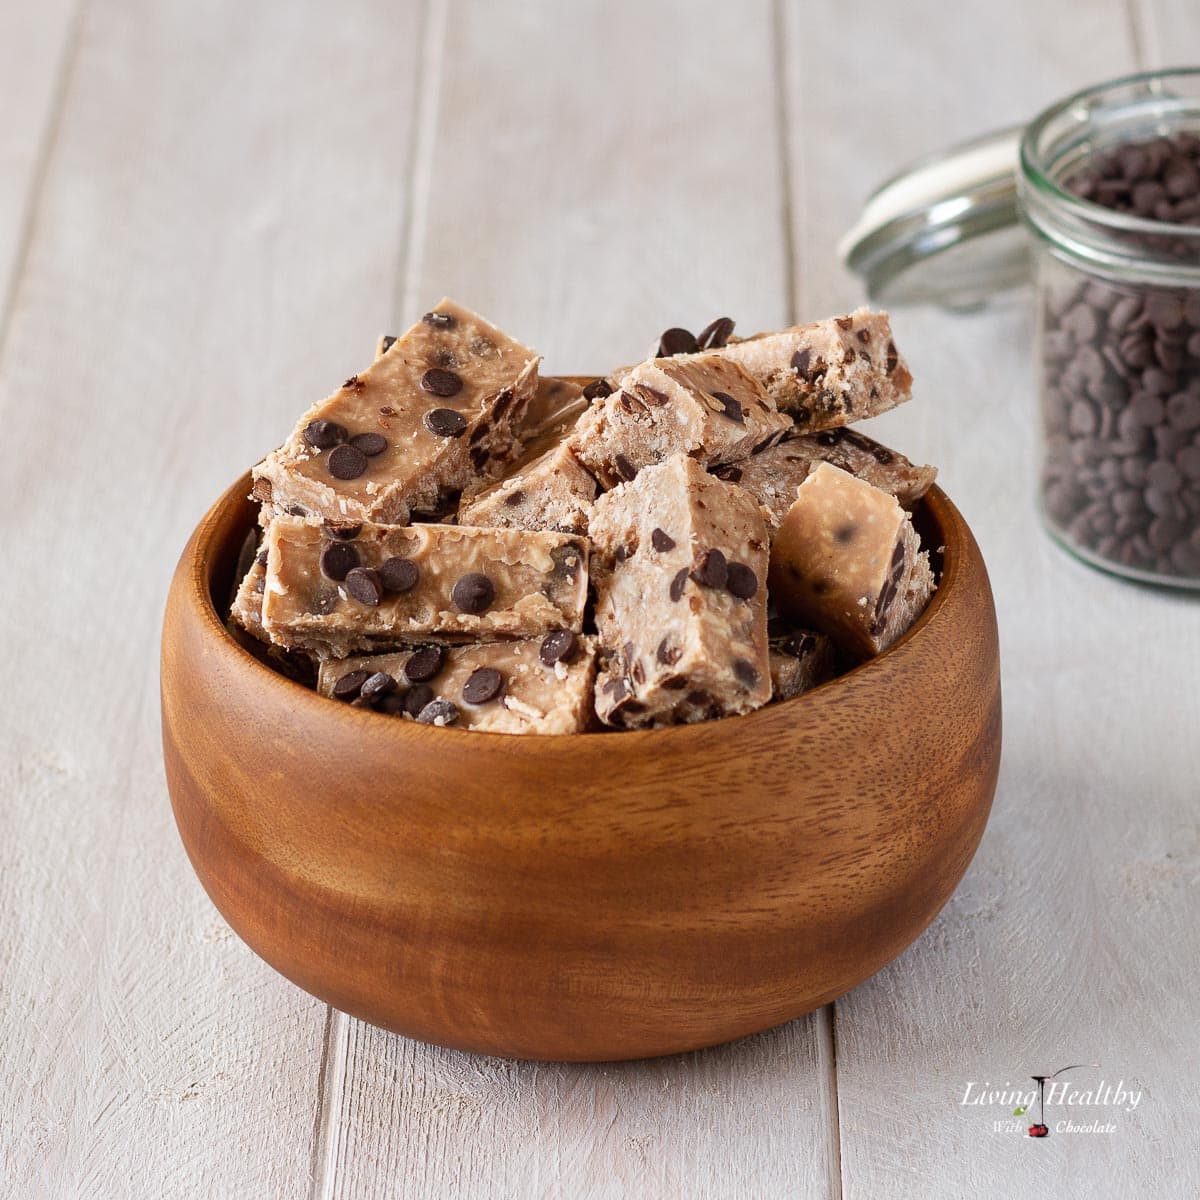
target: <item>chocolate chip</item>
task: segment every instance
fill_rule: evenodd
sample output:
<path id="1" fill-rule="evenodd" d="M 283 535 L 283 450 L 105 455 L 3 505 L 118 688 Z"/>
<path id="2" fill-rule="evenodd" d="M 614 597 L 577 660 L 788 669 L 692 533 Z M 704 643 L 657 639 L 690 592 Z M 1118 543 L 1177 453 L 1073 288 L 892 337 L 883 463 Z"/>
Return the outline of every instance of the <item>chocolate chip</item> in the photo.
<path id="1" fill-rule="evenodd" d="M 436 676 L 442 668 L 445 656 L 444 648 L 437 645 L 425 645 L 415 650 L 406 661 L 403 669 L 406 680 L 413 684 L 427 682 Z"/>
<path id="2" fill-rule="evenodd" d="M 350 596 L 362 604 L 370 606 L 378 606 L 382 600 L 384 588 L 377 570 L 367 567 L 355 567 L 349 571 L 345 577 L 345 589 Z"/>
<path id="3" fill-rule="evenodd" d="M 458 721 L 460 714 L 458 707 L 451 701 L 441 698 L 436 698 L 425 705 L 417 715 L 416 720 L 420 723 L 438 726 L 445 726 L 453 724 Z"/>
<path id="4" fill-rule="evenodd" d="M 495 596 L 494 584 L 486 575 L 479 573 L 468 573 L 460 578 L 453 587 L 451 597 L 454 604 L 462 612 L 470 614 L 481 614 L 493 603 Z"/>
<path id="5" fill-rule="evenodd" d="M 743 475 L 742 469 L 736 466 L 730 465 L 724 465 L 712 468 L 712 473 L 718 478 L 725 482 L 736 483 L 742 479 Z M 757 446 L 754 451 L 757 452 Z"/>
<path id="6" fill-rule="evenodd" d="M 682 598 L 689 575 L 689 569 L 685 567 L 679 570 L 673 578 L 669 587 L 669 594 L 671 601 L 676 602 Z"/>
<path id="7" fill-rule="evenodd" d="M 553 667 L 557 662 L 570 663 L 576 657 L 580 644 L 577 635 L 569 630 L 554 630 L 543 637 L 539 650 L 539 659 L 546 667 Z"/>
<path id="8" fill-rule="evenodd" d="M 426 683 L 420 683 L 411 687 L 404 693 L 403 702 L 403 711 L 411 717 L 416 718 L 426 705 L 434 699 L 435 694 L 431 686 Z"/>
<path id="9" fill-rule="evenodd" d="M 442 368 L 435 367 L 428 370 L 421 376 L 420 385 L 423 390 L 431 394 L 444 398 L 448 398 L 458 394 L 463 389 L 463 381 L 456 373 Z"/>
<path id="10" fill-rule="evenodd" d="M 347 441 L 348 433 L 344 426 L 332 421 L 323 419 L 312 420 L 306 427 L 303 436 L 307 443 L 317 449 L 328 449 Z"/>
<path id="11" fill-rule="evenodd" d="M 661 528 L 655 527 L 651 534 L 651 543 L 654 549 L 660 553 L 665 553 L 675 548 L 676 544 L 675 540 Z"/>
<path id="12" fill-rule="evenodd" d="M 748 660 L 738 658 L 733 661 L 733 670 L 736 677 L 747 689 L 754 689 L 758 684 L 760 676 L 758 670 Z"/>
<path id="13" fill-rule="evenodd" d="M 797 658 L 802 658 L 814 651 L 816 647 L 816 639 L 810 633 L 792 633 L 782 639 L 778 644 L 777 649 L 784 654 Z"/>
<path id="14" fill-rule="evenodd" d="M 701 585 L 715 589 L 723 589 L 726 585 L 728 574 L 727 559 L 721 550 L 712 548 L 702 554 L 692 572 L 692 578 Z"/>
<path id="15" fill-rule="evenodd" d="M 372 701 L 395 689 L 395 680 L 388 672 L 376 672 L 364 681 L 361 687 L 360 696 L 363 700 Z"/>
<path id="16" fill-rule="evenodd" d="M 269 556 L 267 550 L 261 550 L 256 556 L 255 561 L 258 566 L 265 568 L 268 564 Z"/>
<path id="17" fill-rule="evenodd" d="M 492 409 L 493 415 L 497 418 L 502 417 L 512 403 L 515 398 L 515 391 L 511 388 L 506 388 L 498 393 L 492 405 Z"/>
<path id="18" fill-rule="evenodd" d="M 801 348 L 794 353 L 791 359 L 790 364 L 793 370 L 799 375 L 807 379 L 809 374 L 811 359 L 811 351 L 807 348 Z"/>
<path id="19" fill-rule="evenodd" d="M 750 567 L 743 563 L 735 561 L 728 563 L 726 585 L 729 592 L 737 598 L 745 600 L 751 599 L 758 592 L 758 579 L 756 574 Z"/>
<path id="20" fill-rule="evenodd" d="M 835 324 L 840 330 L 847 331 L 853 326 L 853 318 L 849 316 L 843 316 L 835 318 Z"/>
<path id="21" fill-rule="evenodd" d="M 583 392 L 583 397 L 590 401 L 593 401 L 607 397 L 612 393 L 612 388 L 605 379 L 597 379 L 584 387 Z"/>
<path id="22" fill-rule="evenodd" d="M 727 344 L 735 326 L 735 322 L 729 317 L 719 317 L 709 324 L 698 334 L 696 339 L 699 349 L 704 350 L 722 348 Z"/>
<path id="23" fill-rule="evenodd" d="M 387 692 L 377 699 L 374 704 L 375 711 L 388 715 L 397 715 L 406 711 L 409 700 L 409 693 L 397 688 Z"/>
<path id="24" fill-rule="evenodd" d="M 420 570 L 417 564 L 410 559 L 400 556 L 394 556 L 384 560 L 379 569 L 379 576 L 386 592 L 396 594 L 408 592 L 416 585 L 420 577 Z"/>
<path id="25" fill-rule="evenodd" d="M 477 471 L 481 471 L 490 458 L 490 450 L 481 446 L 474 446 L 470 448 L 468 456 L 472 467 Z"/>
<path id="26" fill-rule="evenodd" d="M 344 581 L 348 573 L 359 565 L 360 561 L 359 553 L 353 545 L 342 542 L 332 542 L 324 546 L 320 555 L 320 570 L 325 577 L 337 582 Z"/>
<path id="27" fill-rule="evenodd" d="M 386 353 L 394 345 L 397 340 L 397 337 L 393 335 L 384 335 L 381 341 L 381 353 Z"/>
<path id="28" fill-rule="evenodd" d="M 345 701 L 350 701 L 358 697 L 362 687 L 372 673 L 362 669 L 352 671 L 341 676 L 333 685 L 332 694 L 334 698 Z"/>
<path id="29" fill-rule="evenodd" d="M 637 469 L 633 465 L 623 454 L 617 453 L 613 459 L 613 465 L 618 477 L 625 481 L 630 481 L 634 479 L 637 473 Z"/>
<path id="30" fill-rule="evenodd" d="M 675 355 L 696 353 L 699 348 L 696 337 L 688 330 L 677 327 L 673 327 L 666 330 L 661 336 L 658 351 L 658 357 L 670 357 Z"/>
<path id="31" fill-rule="evenodd" d="M 332 476 L 341 480 L 350 480 L 360 477 L 367 469 L 368 464 L 366 455 L 356 447 L 347 443 L 336 446 L 329 454 L 327 460 L 327 468 Z"/>
<path id="32" fill-rule="evenodd" d="M 503 504 L 508 507 L 514 507 L 520 504 L 526 498 L 526 494 L 523 489 L 517 488 L 504 497 Z"/>
<path id="33" fill-rule="evenodd" d="M 384 405 L 379 407 L 379 413 L 385 417 L 392 417 L 397 415 L 397 410 L 393 407 L 389 405 Z"/>
<path id="34" fill-rule="evenodd" d="M 351 541 L 358 537 L 362 528 L 361 523 L 342 523 L 325 520 L 324 525 L 324 530 L 329 537 L 341 541 Z"/>
<path id="35" fill-rule="evenodd" d="M 462 435 L 467 428 L 468 423 L 462 414 L 454 410 L 446 408 L 436 408 L 426 412 L 422 418 L 424 426 L 432 433 L 438 436 L 446 438 L 456 438 Z"/>
<path id="36" fill-rule="evenodd" d="M 647 407 L 662 407 L 669 402 L 668 394 L 643 383 L 634 384 L 634 391 Z"/>
<path id="37" fill-rule="evenodd" d="M 886 350 L 886 374 L 890 376 L 896 369 L 899 363 L 899 357 L 897 348 L 893 341 L 889 341 Z"/>
<path id="38" fill-rule="evenodd" d="M 432 311 L 423 314 L 422 321 L 433 328 L 446 329 L 453 327 L 455 323 L 455 319 L 452 314 Z"/>
<path id="39" fill-rule="evenodd" d="M 680 658 L 682 654 L 682 649 L 672 641 L 669 635 L 661 640 L 656 650 L 656 658 L 659 663 L 666 666 L 674 665 Z"/>
<path id="40" fill-rule="evenodd" d="M 462 697 L 465 702 L 478 705 L 494 700 L 500 695 L 504 687 L 505 679 L 499 670 L 489 667 L 480 667 L 473 671 L 463 686 Z"/>
<path id="41" fill-rule="evenodd" d="M 382 435 L 372 432 L 365 432 L 353 436 L 350 440 L 350 444 L 359 450 L 368 457 L 377 456 L 387 449 L 388 442 Z"/>
<path id="42" fill-rule="evenodd" d="M 744 414 L 740 404 L 728 392 L 717 391 L 710 394 L 721 406 L 720 410 L 727 419 L 739 424 L 744 424 Z"/>

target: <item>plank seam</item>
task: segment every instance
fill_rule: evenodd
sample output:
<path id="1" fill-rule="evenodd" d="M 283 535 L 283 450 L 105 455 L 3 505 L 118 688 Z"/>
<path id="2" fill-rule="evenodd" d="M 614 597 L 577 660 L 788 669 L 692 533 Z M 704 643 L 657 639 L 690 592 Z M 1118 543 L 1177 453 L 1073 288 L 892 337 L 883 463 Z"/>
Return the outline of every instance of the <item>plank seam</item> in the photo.
<path id="1" fill-rule="evenodd" d="M 1126 15 L 1135 66 L 1139 71 L 1151 68 L 1151 58 L 1156 66 L 1159 62 L 1158 42 L 1155 33 L 1152 6 L 1144 0 L 1126 0 Z"/>
<path id="2" fill-rule="evenodd" d="M 337 1013 L 331 1006 L 327 1006 L 322 1041 L 322 1047 L 317 1084 L 317 1103 L 314 1116 L 310 1162 L 310 1197 L 314 1200 L 318 1194 L 318 1188 L 324 1176 L 323 1165 L 326 1155 L 326 1141 L 329 1131 L 328 1125 L 330 1106 L 327 1094 L 329 1058 L 334 1019 Z"/>
<path id="3" fill-rule="evenodd" d="M 782 0 L 772 0 L 771 20 L 772 52 L 775 80 L 777 150 L 779 157 L 780 187 L 780 201 L 784 263 L 785 323 L 792 326 L 797 320 L 797 271 L 795 233 L 793 223 L 793 185 L 791 169 L 791 127 L 789 115 L 789 95 L 785 49 L 786 41 L 785 19 Z"/>
<path id="4" fill-rule="evenodd" d="M 406 327 L 408 313 L 414 311 L 417 304 L 416 290 L 423 265 L 422 247 L 427 226 L 441 94 L 443 52 L 446 38 L 447 16 L 445 0 L 427 0 L 422 11 L 420 32 L 422 50 L 416 74 L 416 95 L 412 106 L 414 115 L 412 164 L 407 211 L 407 236 L 403 238 L 397 276 L 402 324 Z"/>
<path id="5" fill-rule="evenodd" d="M 26 271 L 50 164 L 58 144 L 70 84 L 78 59 L 85 13 L 88 7 L 88 0 L 78 0 L 73 12 L 57 70 L 48 113 L 35 156 L 33 168 L 19 223 L 17 246 L 0 305 L 0 361 L 4 356 L 15 312 L 19 288 Z"/>
<path id="6" fill-rule="evenodd" d="M 837 1064 L 836 1003 L 831 1003 L 818 1010 L 815 1016 L 815 1030 L 823 1090 L 822 1103 L 829 1117 L 827 1154 L 831 1196 L 836 1200 L 842 1200 L 844 1193 L 843 1160 L 840 1127 L 840 1107 Z"/>

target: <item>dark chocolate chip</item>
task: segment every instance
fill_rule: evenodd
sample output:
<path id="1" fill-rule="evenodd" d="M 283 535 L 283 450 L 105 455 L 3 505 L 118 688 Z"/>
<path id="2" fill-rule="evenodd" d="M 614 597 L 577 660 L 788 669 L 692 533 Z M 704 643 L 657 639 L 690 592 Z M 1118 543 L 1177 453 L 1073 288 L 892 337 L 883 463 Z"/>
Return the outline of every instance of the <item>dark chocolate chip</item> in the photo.
<path id="1" fill-rule="evenodd" d="M 580 643 L 576 634 L 569 630 L 555 630 L 545 635 L 539 649 L 539 660 L 548 668 L 559 662 L 570 663 L 577 655 Z"/>
<path id="2" fill-rule="evenodd" d="M 612 389 L 605 379 L 597 379 L 584 387 L 583 391 L 583 395 L 587 400 L 592 401 L 605 398 L 612 393 Z"/>
<path id="3" fill-rule="evenodd" d="M 617 453 L 614 457 L 613 462 L 614 468 L 619 477 L 626 481 L 630 481 L 634 479 L 638 471 L 623 454 Z"/>
<path id="4" fill-rule="evenodd" d="M 886 351 L 886 372 L 889 376 L 895 371 L 899 363 L 899 358 L 898 351 L 893 341 L 889 341 Z"/>
<path id="5" fill-rule="evenodd" d="M 446 408 L 436 408 L 426 412 L 423 417 L 423 424 L 432 433 L 443 438 L 456 438 L 462 435 L 467 428 L 468 422 L 462 414 L 454 410 Z"/>
<path id="6" fill-rule="evenodd" d="M 658 351 L 658 357 L 670 357 L 675 355 L 696 353 L 699 348 L 696 337 L 688 330 L 677 327 L 673 327 L 666 330 L 661 336 Z"/>
<path id="7" fill-rule="evenodd" d="M 385 592 L 396 594 L 408 592 L 416 585 L 420 577 L 420 570 L 417 564 L 410 559 L 400 556 L 393 556 L 385 560 L 378 570 Z"/>
<path id="8" fill-rule="evenodd" d="M 411 687 L 403 695 L 403 711 L 415 719 L 428 703 L 434 699 L 435 693 L 430 685 L 426 683 L 420 683 Z"/>
<path id="9" fill-rule="evenodd" d="M 428 703 L 421 709 L 416 718 L 419 723 L 440 726 L 445 726 L 453 724 L 458 721 L 460 714 L 458 707 L 451 701 L 443 698 L 436 698 Z"/>
<path id="10" fill-rule="evenodd" d="M 675 540 L 661 528 L 655 527 L 651 534 L 651 543 L 654 549 L 660 553 L 665 553 L 675 548 L 676 544 Z"/>
<path id="11" fill-rule="evenodd" d="M 384 335 L 381 341 L 381 353 L 386 353 L 394 345 L 397 340 L 397 337 L 393 335 Z"/>
<path id="12" fill-rule="evenodd" d="M 451 597 L 454 604 L 462 612 L 470 614 L 481 614 L 494 602 L 495 592 L 493 583 L 486 575 L 478 573 L 468 573 L 460 578 L 453 587 Z"/>
<path id="13" fill-rule="evenodd" d="M 698 334 L 696 339 L 699 349 L 704 350 L 722 348 L 727 344 L 735 326 L 735 322 L 729 317 L 719 317 L 709 324 Z"/>
<path id="14" fill-rule="evenodd" d="M 324 530 L 329 537 L 341 541 L 351 541 L 358 537 L 362 528 L 361 523 L 345 523 L 333 522 L 326 520 L 324 524 Z"/>
<path id="15" fill-rule="evenodd" d="M 347 441 L 348 434 L 345 427 L 335 422 L 323 419 L 312 420 L 306 427 L 303 436 L 307 443 L 317 449 L 328 449 Z"/>
<path id="16" fill-rule="evenodd" d="M 320 556 L 320 570 L 326 578 L 339 582 L 344 581 L 348 573 L 359 565 L 360 557 L 356 548 L 351 544 L 334 541 L 324 546 Z"/>
<path id="17" fill-rule="evenodd" d="M 673 578 L 669 587 L 669 595 L 671 600 L 677 602 L 682 598 L 689 575 L 689 569 L 685 567 L 679 570 Z"/>
<path id="18" fill-rule="evenodd" d="M 723 589 L 726 585 L 728 573 L 727 559 L 721 550 L 713 548 L 703 553 L 692 571 L 692 578 L 701 585 L 715 589 Z"/>
<path id="19" fill-rule="evenodd" d="M 482 446 L 472 446 L 469 451 L 468 457 L 472 466 L 476 471 L 480 471 L 490 459 L 490 450 Z"/>
<path id="20" fill-rule="evenodd" d="M 756 574 L 750 567 L 743 563 L 734 561 L 728 564 L 726 586 L 729 592 L 737 598 L 747 600 L 752 598 L 758 592 L 758 579 Z"/>
<path id="21" fill-rule="evenodd" d="M 726 392 L 718 391 L 710 393 L 721 405 L 723 415 L 728 419 L 739 424 L 744 424 L 744 414 L 740 404 L 733 396 Z"/>
<path id="22" fill-rule="evenodd" d="M 463 381 L 456 373 L 442 368 L 435 367 L 426 371 L 421 377 L 420 385 L 425 392 L 444 398 L 448 398 L 458 394 L 463 389 Z"/>
<path id="23" fill-rule="evenodd" d="M 378 570 L 367 567 L 355 567 L 346 574 L 344 586 L 348 594 L 363 605 L 378 606 L 382 600 L 384 589 Z"/>
<path id="24" fill-rule="evenodd" d="M 642 401 L 650 407 L 662 407 L 670 401 L 666 393 L 642 383 L 634 384 L 634 390 Z"/>
<path id="25" fill-rule="evenodd" d="M 785 637 L 779 642 L 777 647 L 780 652 L 795 658 L 802 658 L 814 651 L 816 647 L 816 639 L 810 633 L 792 633 Z"/>
<path id="26" fill-rule="evenodd" d="M 423 314 L 422 321 L 429 326 L 436 328 L 444 329 L 453 327 L 455 323 L 455 319 L 452 314 L 431 311 Z"/>
<path id="27" fill-rule="evenodd" d="M 334 698 L 345 701 L 350 701 L 358 697 L 362 687 L 372 673 L 362 669 L 352 671 L 340 677 L 333 685 L 332 694 Z"/>
<path id="28" fill-rule="evenodd" d="M 802 377 L 809 378 L 809 374 L 811 359 L 811 351 L 807 348 L 801 348 L 794 353 L 791 359 L 790 364 L 793 370 Z"/>
<path id="29" fill-rule="evenodd" d="M 359 450 L 368 457 L 377 456 L 387 449 L 388 444 L 387 439 L 378 433 L 370 432 L 365 432 L 353 436 L 350 440 L 350 444 Z"/>
<path id="30" fill-rule="evenodd" d="M 463 685 L 462 696 L 464 702 L 477 705 L 486 703 L 499 697 L 504 687 L 505 679 L 499 670 L 487 666 L 475 669 Z"/>
<path id="31" fill-rule="evenodd" d="M 668 635 L 661 640 L 656 651 L 656 659 L 660 664 L 668 666 L 674 665 L 682 655 L 682 650 Z"/>
<path id="32" fill-rule="evenodd" d="M 436 676 L 442 668 L 445 656 L 444 648 L 437 645 L 426 645 L 415 650 L 406 661 L 403 669 L 406 680 L 410 683 L 414 684 L 427 682 Z"/>
<path id="33" fill-rule="evenodd" d="M 747 689 L 754 689 L 758 684 L 760 676 L 758 670 L 747 660 L 739 658 L 733 661 L 733 668 L 735 676 Z"/>
<path id="34" fill-rule="evenodd" d="M 725 482 L 736 483 L 742 479 L 743 475 L 742 469 L 736 466 L 730 465 L 724 465 L 713 468 L 712 473 L 718 478 Z M 754 451 L 757 452 L 757 446 Z"/>
<path id="35" fill-rule="evenodd" d="M 359 477 L 366 472 L 368 464 L 366 455 L 357 447 L 347 444 L 340 444 L 330 451 L 327 460 L 327 465 L 330 475 L 341 480 L 351 480 Z"/>
<path id="36" fill-rule="evenodd" d="M 392 691 L 395 687 L 395 680 L 388 672 L 376 672 L 364 681 L 361 687 L 360 696 L 363 700 L 372 701 Z"/>
<path id="37" fill-rule="evenodd" d="M 267 550 L 261 550 L 256 556 L 255 561 L 259 566 L 264 568 L 267 566 L 269 557 Z"/>
<path id="38" fill-rule="evenodd" d="M 506 388 L 497 394 L 492 406 L 493 415 L 498 418 L 504 415 L 512 403 L 515 398 L 515 391 L 511 388 Z"/>

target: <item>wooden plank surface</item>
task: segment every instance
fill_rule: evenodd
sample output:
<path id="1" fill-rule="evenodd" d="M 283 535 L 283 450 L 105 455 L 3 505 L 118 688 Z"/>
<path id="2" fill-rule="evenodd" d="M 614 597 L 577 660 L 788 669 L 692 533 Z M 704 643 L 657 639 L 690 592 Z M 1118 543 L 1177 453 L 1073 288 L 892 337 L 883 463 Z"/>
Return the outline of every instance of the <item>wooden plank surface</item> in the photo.
<path id="1" fill-rule="evenodd" d="M 0 338 L 2 342 L 19 263 L 35 214 L 45 165 L 52 151 L 59 127 L 63 86 L 69 75 L 76 44 L 76 0 L 37 0 L 37 4 L 15 2 L 0 6 L 0 226 Z"/>
<path id="2" fill-rule="evenodd" d="M 158 750 L 157 633 L 168 575 L 190 528 L 227 481 L 264 452 L 327 381 L 363 359 L 390 310 L 408 175 L 408 109 L 416 49 L 401 35 L 379 55 L 381 29 L 418 18 L 386 3 L 246 5 L 230 0 L 194 5 L 127 0 L 89 5 L 19 284 L 0 374 L 5 440 L 4 552 L 10 596 L 32 614 L 32 627 L 8 623 L 4 662 L 22 684 L 8 695 L 0 728 L 0 994 L 4 1045 L 0 1075 L 0 1195 L 16 1197 L 298 1196 L 309 1188 L 327 1010 L 283 981 L 235 939 L 198 888 L 173 829 Z"/>
<path id="3" fill-rule="evenodd" d="M 410 319 L 445 291 L 475 306 L 545 352 L 548 371 L 598 370 L 641 356 L 663 327 L 677 322 L 697 328 L 728 309 L 752 327 L 782 321 L 787 304 L 770 5 L 746 5 L 738 38 L 713 40 L 727 9 L 710 2 L 622 8 L 596 0 L 564 7 L 546 0 L 508 7 L 473 1 L 433 7 L 422 98 L 412 244 L 400 317 Z M 593 1067 L 484 1060 L 407 1041 L 340 1017 L 329 1070 L 331 1123 L 320 1194 L 335 1196 L 488 1197 L 827 1196 L 834 1185 L 831 1077 L 814 1017 L 735 1046 L 656 1062 Z"/>
<path id="4" fill-rule="evenodd" d="M 1005 700 L 1005 752 L 994 814 L 978 856 L 952 901 L 923 938 L 899 960 L 836 1004 L 834 1021 L 844 1196 L 933 1198 L 1024 1194 L 1193 1196 L 1200 1187 L 1193 1116 L 1199 1096 L 1184 1046 L 1197 1048 L 1194 965 L 1200 955 L 1193 888 L 1200 873 L 1194 822 L 1196 747 L 1166 732 L 1195 728 L 1200 712 L 1195 673 L 1200 647 L 1195 600 L 1123 584 L 1072 561 L 1039 532 L 1034 506 L 1036 421 L 1030 294 L 1020 291 L 970 315 L 915 308 L 893 314 L 916 379 L 914 403 L 874 423 L 886 441 L 941 468 L 941 481 L 972 523 L 991 569 L 1000 622 Z M 849 74 L 840 32 L 798 18 L 789 24 L 797 226 L 797 309 L 813 315 L 856 302 L 859 285 L 829 264 L 828 244 L 849 224 L 872 185 L 913 157 L 990 128 L 1025 119 L 1061 94 L 1141 66 L 1130 11 L 1108 0 L 1094 5 L 873 6 L 855 41 L 856 68 Z M 992 1127 L 1016 1106 L 962 1106 L 967 1082 L 1030 1087 L 1030 1076 L 1073 1063 L 1101 1064 L 1074 1076 L 1079 1083 L 1121 1079 L 1147 1094 L 1137 1113 L 1116 1113 L 1113 1135 L 1054 1135 L 1042 1142 Z M 1195 36 L 1180 38 L 1180 5 L 1168 19 L 1165 2 L 1156 28 L 1172 42 L 1168 60 L 1197 59 Z M 895 103 L 896 75 L 869 67 L 892 54 L 903 58 L 904 103 Z M 856 131 L 853 139 L 814 135 L 811 129 L 833 119 Z M 1077 1124 L 1104 1110 L 1074 1110 Z M 1117 647 L 1138 646 L 1125 666 Z"/>
<path id="5" fill-rule="evenodd" d="M 1031 113 L 1066 90 L 1137 66 L 1200 59 L 1200 14 L 1185 0 L 899 6 L 876 0 L 853 11 L 755 0 L 737 13 L 712 3 L 488 5 L 481 0 L 236 5 L 94 0 L 76 27 L 68 0 L 48 0 L 0 15 L 0 282 L 10 312 L 0 352 L 6 507 L 0 545 L 31 627 L 11 625 L 3 645 L 15 690 L 0 725 L 0 1196 L 946 1196 L 1032 1193 L 1191 1196 L 1200 1192 L 1191 1056 L 1198 1047 L 1196 753 L 1200 640 L 1194 601 L 1114 582 L 1066 558 L 1037 531 L 1032 499 L 1035 435 L 1028 296 L 1018 293 L 971 315 L 907 309 L 894 316 L 918 380 L 918 401 L 878 422 L 881 436 L 938 465 L 992 565 L 1005 656 L 1006 754 L 993 823 L 960 891 L 916 947 L 830 1010 L 729 1047 L 655 1062 L 584 1067 L 480 1059 L 389 1036 L 327 1010 L 277 977 L 235 939 L 197 887 L 171 825 L 158 756 L 156 638 L 169 565 L 199 513 L 236 470 L 270 448 L 304 404 L 364 361 L 376 330 L 399 325 L 445 291 L 481 308 L 547 352 L 547 370 L 592 370 L 640 356 L 662 326 L 732 314 L 744 331 L 857 304 L 860 287 L 835 265 L 834 245 L 874 183 L 912 156 Z M 997 1112 L 958 1103 L 969 1080 L 1004 1085 L 1077 1060 L 1146 1093 L 1113 1135 L 1031 1139 L 990 1131 Z"/>

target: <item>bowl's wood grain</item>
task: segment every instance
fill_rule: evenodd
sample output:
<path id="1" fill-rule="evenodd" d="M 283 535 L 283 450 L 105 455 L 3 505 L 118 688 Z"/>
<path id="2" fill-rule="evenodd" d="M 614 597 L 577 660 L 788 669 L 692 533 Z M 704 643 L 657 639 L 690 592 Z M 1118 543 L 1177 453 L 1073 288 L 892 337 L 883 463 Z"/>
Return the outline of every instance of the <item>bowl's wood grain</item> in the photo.
<path id="1" fill-rule="evenodd" d="M 266 669 L 225 632 L 211 597 L 226 595 L 240 543 L 254 518 L 244 477 L 209 511 L 183 552 L 168 599 L 162 647 L 163 743 L 168 782 L 179 830 L 196 871 L 220 912 L 254 950 L 297 984 L 346 1012 L 423 1040 L 506 1056 L 574 1060 L 627 1059 L 711 1045 L 778 1024 L 837 997 L 885 965 L 915 939 L 949 898 L 978 845 L 990 808 L 998 770 L 1001 728 L 997 631 L 985 566 L 966 523 L 940 490 L 930 493 L 918 518 L 945 552 L 941 588 L 916 627 L 887 653 L 805 696 L 738 718 L 662 731 L 523 738 L 430 728 L 333 703 Z"/>

